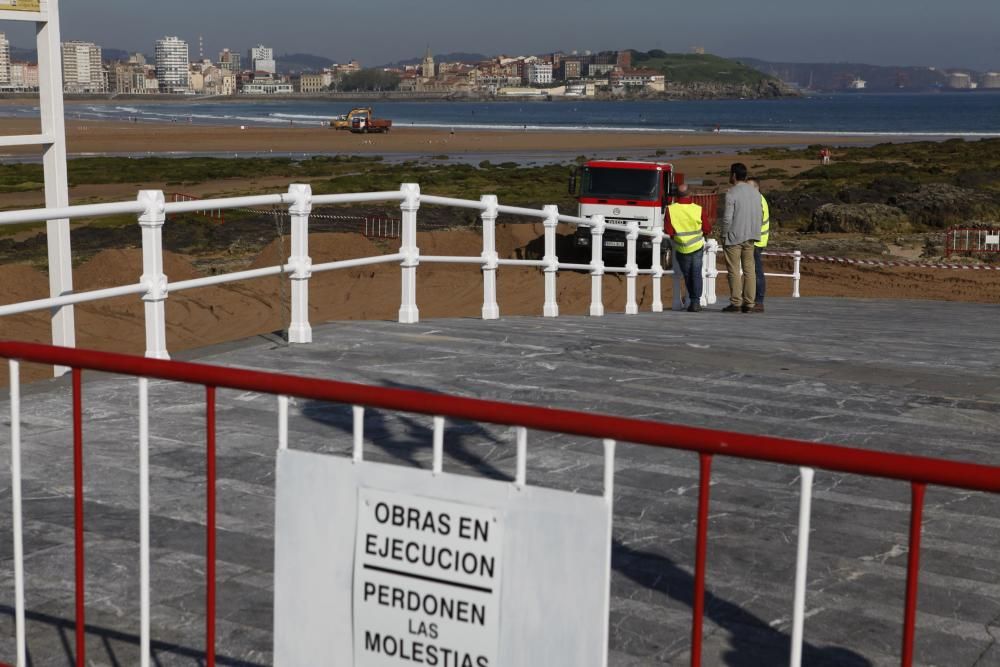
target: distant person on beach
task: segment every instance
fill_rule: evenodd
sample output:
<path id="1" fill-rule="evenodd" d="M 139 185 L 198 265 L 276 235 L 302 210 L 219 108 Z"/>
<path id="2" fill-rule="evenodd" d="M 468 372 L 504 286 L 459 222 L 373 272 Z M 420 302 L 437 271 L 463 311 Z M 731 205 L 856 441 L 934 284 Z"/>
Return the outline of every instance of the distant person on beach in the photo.
<path id="1" fill-rule="evenodd" d="M 755 270 L 755 278 L 756 282 L 754 312 L 759 313 L 764 313 L 764 300 L 766 288 L 766 280 L 762 257 L 763 251 L 767 247 L 769 239 L 769 206 L 765 197 L 762 193 L 760 196 L 763 220 L 760 239 L 755 244 L 754 250 Z M 749 177 L 748 181 L 759 193 L 759 180 Z"/>
<path id="2" fill-rule="evenodd" d="M 673 259 L 683 277 L 688 296 L 687 312 L 700 312 L 702 308 L 700 303 L 702 292 L 702 271 L 705 241 L 703 237 L 711 232 L 711 223 L 703 220 L 702 207 L 694 202 L 688 194 L 688 186 L 682 183 L 678 187 L 678 198 L 667 207 L 664 223 L 664 231 L 671 238 L 673 250 Z"/>
<path id="3" fill-rule="evenodd" d="M 820 152 L 820 156 L 821 164 L 826 165 L 830 164 L 831 152 L 829 148 L 823 147 Z"/>
<path id="4" fill-rule="evenodd" d="M 721 311 L 730 313 L 739 312 L 748 313 L 753 312 L 756 289 L 754 254 L 755 242 L 760 240 L 763 218 L 760 194 L 754 187 L 747 183 L 748 174 L 747 167 L 742 163 L 732 163 L 730 171 L 730 182 L 733 186 L 726 194 L 724 221 L 722 237 L 731 303 Z"/>

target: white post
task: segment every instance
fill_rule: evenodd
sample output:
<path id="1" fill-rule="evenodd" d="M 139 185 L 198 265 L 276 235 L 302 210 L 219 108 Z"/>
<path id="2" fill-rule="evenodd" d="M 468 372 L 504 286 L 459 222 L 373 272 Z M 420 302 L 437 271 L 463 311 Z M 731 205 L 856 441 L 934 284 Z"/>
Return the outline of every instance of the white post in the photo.
<path id="1" fill-rule="evenodd" d="M 805 595 L 807 582 L 807 565 L 811 508 L 811 501 L 814 472 L 813 468 L 803 467 L 800 470 L 800 504 L 795 584 L 793 607 L 793 623 L 791 647 L 790 667 L 800 667 L 801 663 L 804 626 Z"/>
<path id="2" fill-rule="evenodd" d="M 433 416 L 433 438 L 432 471 L 435 475 L 443 473 L 443 453 L 444 433 L 445 419 L 441 416 Z"/>
<path id="3" fill-rule="evenodd" d="M 663 312 L 662 293 L 662 278 L 663 274 L 662 259 L 662 246 L 665 236 L 663 231 L 662 220 L 656 223 L 654 228 L 655 234 L 652 241 L 652 251 L 651 266 L 652 272 L 652 304 L 651 308 L 652 312 Z"/>
<path id="4" fill-rule="evenodd" d="M 614 479 L 616 441 L 611 439 L 603 440 L 605 458 L 604 463 L 604 494 L 608 515 L 608 524 L 606 538 L 607 547 L 604 554 L 605 560 L 603 571 L 607 573 L 603 591 L 604 617 L 606 626 L 610 619 L 610 581 L 611 563 L 613 511 Z M 601 664 L 606 667 L 608 651 L 609 633 L 604 632 Z"/>
<path id="5" fill-rule="evenodd" d="M 638 309 L 636 298 L 636 282 L 638 274 L 638 268 L 636 256 L 636 249 L 639 229 L 638 222 L 634 220 L 630 220 L 627 224 L 626 245 L 626 297 L 625 314 L 638 314 Z"/>
<path id="6" fill-rule="evenodd" d="M 139 470 L 140 492 L 140 667 L 149 667 L 150 663 L 150 501 L 149 478 L 149 413 L 148 378 L 139 378 Z"/>
<path id="7" fill-rule="evenodd" d="M 352 459 L 354 463 L 359 463 L 363 461 L 364 427 L 364 420 L 365 408 L 362 406 L 352 405 L 353 423 L 353 448 Z"/>
<path id="8" fill-rule="evenodd" d="M 558 258 L 556 250 L 556 230 L 558 223 L 558 207 L 554 205 L 546 205 L 543 209 L 546 214 L 544 222 L 544 279 L 545 299 L 543 310 L 543 317 L 558 317 L 559 313 L 557 298 L 557 290 Z"/>
<path id="9" fill-rule="evenodd" d="M 143 190 L 138 193 L 138 200 L 144 204 L 145 210 L 139 216 L 142 238 L 143 272 L 140 281 L 144 286 L 146 291 L 142 298 L 145 303 L 146 357 L 165 359 L 169 358 L 166 345 L 164 301 L 167 297 L 168 289 L 167 276 L 163 274 L 162 229 L 165 220 L 164 197 L 163 192 L 158 190 Z"/>
<path id="10" fill-rule="evenodd" d="M 703 264 L 704 270 L 705 282 L 704 293 L 705 297 L 702 305 L 711 305 L 717 303 L 716 286 L 718 274 L 717 264 L 718 242 L 714 239 L 709 239 L 706 244 L 704 260 Z"/>
<path id="11" fill-rule="evenodd" d="M 591 270 L 590 274 L 592 278 L 592 295 L 590 309 L 590 316 L 603 316 L 604 312 L 602 288 L 602 277 L 604 273 L 604 265 L 602 257 L 603 251 L 603 236 L 605 229 L 605 223 L 604 216 L 596 215 L 592 217 L 591 237 L 592 253 Z"/>
<path id="12" fill-rule="evenodd" d="M 25 615 L 23 544 L 22 493 L 21 474 L 20 385 L 20 361 L 9 360 L 10 402 L 11 481 L 14 573 L 15 581 L 15 626 L 17 667 L 27 667 Z"/>
<path id="13" fill-rule="evenodd" d="M 286 395 L 278 395 L 278 450 L 288 450 L 289 401 L 289 397 Z"/>
<path id="14" fill-rule="evenodd" d="M 418 184 L 412 183 L 401 184 L 401 189 L 406 198 L 401 202 L 401 242 L 400 253 L 404 256 L 401 263 L 402 285 L 402 293 L 401 306 L 399 312 L 399 323 L 419 323 L 419 313 L 416 303 L 416 270 L 419 263 L 419 250 L 416 245 L 416 228 L 417 212 L 420 202 L 420 189 Z"/>
<path id="15" fill-rule="evenodd" d="M 47 2 L 47 21 L 36 23 L 36 41 L 38 65 L 40 124 L 41 133 L 51 139 L 43 148 L 45 204 L 48 209 L 69 206 L 62 77 L 60 23 L 57 0 Z M 69 294 L 73 292 L 70 228 L 68 219 L 47 220 L 48 263 L 50 295 L 54 297 Z M 53 309 L 51 322 L 52 344 L 75 348 L 75 323 L 73 306 L 69 305 Z M 56 365 L 55 376 L 65 374 L 70 369 Z"/>
<path id="16" fill-rule="evenodd" d="M 795 249 L 793 260 L 793 298 L 800 298 L 800 283 L 801 277 L 800 272 L 801 258 L 802 260 L 801 251 Z"/>
<path id="17" fill-rule="evenodd" d="M 524 427 L 515 427 L 516 443 L 516 466 L 515 485 L 519 490 L 524 488 L 526 484 L 526 466 L 527 444 L 527 429 Z"/>
<path id="18" fill-rule="evenodd" d="M 483 274 L 484 300 L 482 310 L 482 320 L 499 319 L 499 309 L 496 298 L 496 277 L 498 265 L 498 255 L 496 249 L 496 239 L 495 230 L 498 213 L 498 201 L 496 195 L 482 195 L 480 201 L 485 207 L 481 214 L 483 246 L 482 258 L 484 262 L 482 270 Z"/>
<path id="19" fill-rule="evenodd" d="M 309 217 L 311 210 L 311 186 L 306 184 L 291 184 L 288 193 L 294 200 L 289 209 L 291 224 L 291 253 L 287 263 L 292 266 L 291 283 L 291 319 L 288 332 L 289 343 L 312 343 L 312 334 L 309 318 L 309 279 L 311 275 L 311 260 L 308 249 Z"/>

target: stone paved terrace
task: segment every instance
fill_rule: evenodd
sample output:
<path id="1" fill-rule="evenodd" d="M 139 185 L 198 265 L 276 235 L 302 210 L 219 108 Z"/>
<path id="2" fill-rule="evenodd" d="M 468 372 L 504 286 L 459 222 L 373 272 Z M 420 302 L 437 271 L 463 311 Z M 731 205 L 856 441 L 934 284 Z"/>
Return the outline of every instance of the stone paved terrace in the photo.
<path id="1" fill-rule="evenodd" d="M 432 320 L 414 326 L 387 322 L 344 322 L 316 327 L 313 345 L 287 347 L 278 336 L 260 337 L 185 355 L 205 362 L 551 406 L 996 464 L 1000 447 L 1000 308 L 991 305 L 822 299 L 772 300 L 765 315 L 663 313 L 632 316 Z M 837 666 L 898 665 L 906 560 L 909 499 L 908 484 L 819 471 L 816 477 L 804 664 Z M 610 665 L 687 665 L 697 488 L 696 455 L 623 444 L 618 447 L 613 552 Z M 787 664 L 798 500 L 796 468 L 715 458 L 709 543 L 705 665 L 747 667 Z M 88 659 L 94 665 L 137 665 L 138 624 L 137 397 L 133 379 L 92 375 L 85 384 Z M 270 665 L 274 461 L 277 405 L 271 396 L 221 391 L 219 398 L 219 663 L 231 665 Z M 152 615 L 156 665 L 198 665 L 203 654 L 203 391 L 196 387 L 158 382 L 152 384 Z M 928 489 L 916 651 L 920 665 L 1000 666 L 1000 497 L 932 488 Z M 32 665 L 69 665 L 73 646 L 70 394 L 66 380 L 52 380 L 26 387 L 24 434 L 28 632 Z M 599 443 L 561 435 L 529 434 L 528 483 L 599 494 L 603 454 Z M 515 464 L 512 429 L 461 423 L 448 428 L 445 470 L 510 480 Z M 430 418 L 367 411 L 368 457 L 409 466 L 430 466 Z M 291 447 L 344 455 L 350 449 L 350 407 L 299 401 L 291 405 Z M 4 428 L 0 461 L 0 662 L 14 659 L 9 444 Z"/>

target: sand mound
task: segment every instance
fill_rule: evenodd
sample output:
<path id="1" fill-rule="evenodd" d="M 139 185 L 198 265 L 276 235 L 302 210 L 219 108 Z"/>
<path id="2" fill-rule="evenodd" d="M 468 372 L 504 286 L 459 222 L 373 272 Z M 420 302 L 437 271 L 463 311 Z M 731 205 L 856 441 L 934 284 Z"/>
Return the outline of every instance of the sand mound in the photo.
<path id="1" fill-rule="evenodd" d="M 13 265 L 0 266 L 0 304 L 8 304 L 25 301 L 47 298 L 49 294 L 48 279 L 46 275 L 33 267 L 17 264 Z"/>
<path id="2" fill-rule="evenodd" d="M 135 284 L 139 282 L 142 272 L 142 251 L 138 248 L 104 250 L 74 270 L 74 290 L 89 290 Z M 179 255 L 165 251 L 163 256 L 164 272 L 171 282 L 196 278 L 201 275 L 188 260 Z"/>

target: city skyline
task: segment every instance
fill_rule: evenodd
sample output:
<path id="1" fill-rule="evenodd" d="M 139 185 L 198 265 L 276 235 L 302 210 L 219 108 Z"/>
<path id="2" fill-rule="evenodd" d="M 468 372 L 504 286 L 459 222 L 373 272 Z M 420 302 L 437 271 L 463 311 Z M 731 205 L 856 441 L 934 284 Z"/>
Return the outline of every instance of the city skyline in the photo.
<path id="1" fill-rule="evenodd" d="M 167 5 L 141 5 L 123 0 L 93 0 L 84 7 L 67 3 L 61 7 L 63 40 L 89 40 L 111 48 L 148 53 L 155 39 L 175 34 L 191 43 L 194 58 L 200 34 L 209 58 L 226 48 L 241 52 L 258 43 L 271 44 L 276 54 L 310 53 L 337 61 L 356 59 L 373 66 L 421 56 L 429 43 L 435 53 L 472 52 L 488 55 L 580 50 L 659 49 L 669 52 L 685 52 L 696 46 L 725 57 L 750 57 L 783 62 L 863 63 L 896 66 L 913 65 L 990 70 L 1000 69 L 1000 45 L 995 36 L 995 26 L 1000 25 L 1000 3 L 960 0 L 945 5 L 927 0 L 885 0 L 880 4 L 850 0 L 826 6 L 782 0 L 735 6 L 721 0 L 704 0 L 695 10 L 681 3 L 626 0 L 608 5 L 589 0 L 543 6 L 523 0 L 504 3 L 429 4 L 417 12 L 401 0 L 371 0 L 361 5 L 337 8 L 316 0 L 285 0 L 280 14 L 274 14 L 274 4 L 229 0 L 197 5 L 197 23 L 184 0 Z M 27 26 L 12 26 L 6 31 L 14 47 L 31 48 L 34 39 Z M 654 20 L 636 18 L 652 13 Z"/>

